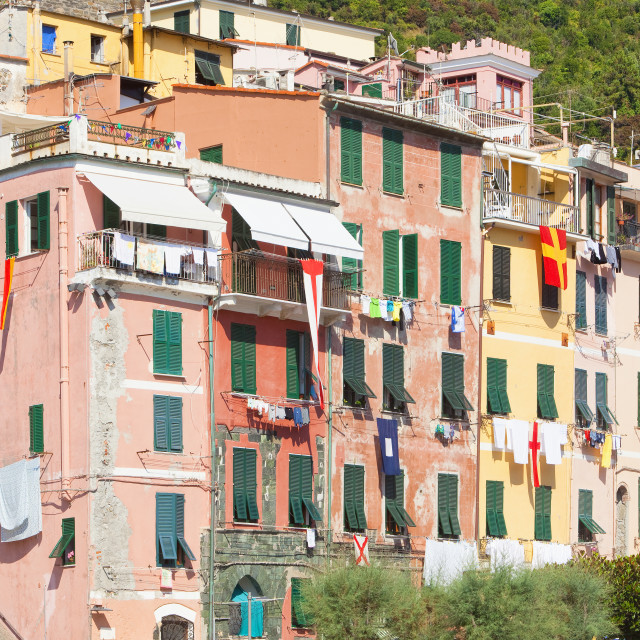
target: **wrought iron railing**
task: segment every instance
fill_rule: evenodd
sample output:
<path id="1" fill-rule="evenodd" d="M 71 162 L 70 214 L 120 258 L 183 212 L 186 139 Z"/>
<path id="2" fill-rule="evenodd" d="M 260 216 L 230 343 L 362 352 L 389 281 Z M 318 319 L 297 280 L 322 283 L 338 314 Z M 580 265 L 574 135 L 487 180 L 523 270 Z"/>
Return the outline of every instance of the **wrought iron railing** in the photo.
<path id="1" fill-rule="evenodd" d="M 12 138 L 12 154 L 14 155 L 40 148 L 54 145 L 58 143 L 69 141 L 69 124 L 65 122 L 48 126 L 22 133 L 14 134 Z"/>
<path id="2" fill-rule="evenodd" d="M 98 141 L 127 146 L 168 151 L 176 147 L 175 133 L 125 125 L 126 124 L 88 120 L 88 139 Z"/>
<path id="3" fill-rule="evenodd" d="M 619 221 L 618 229 L 616 237 L 616 243 L 619 245 L 625 245 L 629 246 L 640 247 L 640 224 L 635 221 L 627 220 Z"/>
<path id="4" fill-rule="evenodd" d="M 133 238 L 133 247 L 127 248 L 124 244 L 124 232 L 111 229 L 86 233 L 78 236 L 78 272 L 100 267 L 117 270 L 123 273 L 132 273 L 164 275 L 168 279 L 178 279 L 204 283 L 212 283 L 217 281 L 217 251 L 202 245 L 178 240 L 173 241 L 137 234 L 126 234 L 129 238 Z M 179 255 L 179 266 L 176 274 L 165 257 L 167 252 L 177 258 L 176 251 Z"/>
<path id="5" fill-rule="evenodd" d="M 253 295 L 260 297 L 301 303 L 305 303 L 302 268 L 298 260 L 266 253 L 255 250 L 220 255 L 220 294 L 237 293 Z M 325 265 L 323 280 L 323 306 L 340 309 L 348 309 L 348 300 L 347 291 L 350 274 L 333 269 Z"/>
<path id="6" fill-rule="evenodd" d="M 483 214 L 484 218 L 502 218 L 537 226 L 547 226 L 560 228 L 572 233 L 579 233 L 579 208 L 574 206 L 519 194 L 494 189 L 484 188 Z"/>

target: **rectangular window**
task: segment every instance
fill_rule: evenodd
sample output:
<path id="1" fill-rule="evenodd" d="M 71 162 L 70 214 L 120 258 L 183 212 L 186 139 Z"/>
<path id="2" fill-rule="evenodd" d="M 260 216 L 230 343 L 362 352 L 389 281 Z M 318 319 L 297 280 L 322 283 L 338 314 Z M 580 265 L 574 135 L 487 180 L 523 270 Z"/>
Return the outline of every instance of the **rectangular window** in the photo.
<path id="1" fill-rule="evenodd" d="M 157 566 L 170 567 L 183 566 L 186 557 L 194 562 L 196 558 L 186 541 L 184 534 L 184 524 L 185 520 L 184 509 L 185 498 L 183 494 L 161 493 L 156 493 L 156 558 Z"/>
<path id="2" fill-rule="evenodd" d="M 496 106 L 500 109 L 512 109 L 511 113 L 520 117 L 521 111 L 516 107 L 520 107 L 522 103 L 522 94 L 523 82 L 502 76 L 496 76 Z"/>
<path id="3" fill-rule="evenodd" d="M 578 540 L 581 542 L 589 542 L 593 541 L 593 534 L 602 534 L 605 532 L 600 525 L 596 523 L 592 516 L 593 492 L 590 490 L 580 490 L 579 492 L 578 513 L 579 511 Z"/>
<path id="4" fill-rule="evenodd" d="M 345 531 L 365 531 L 367 524 L 365 513 L 364 495 L 365 489 L 364 481 L 365 475 L 365 467 L 360 465 L 344 464 L 344 525 Z"/>
<path id="5" fill-rule="evenodd" d="M 19 250 L 18 214 L 18 204 L 17 200 L 6 202 L 5 209 L 6 245 L 6 257 L 18 256 Z"/>
<path id="6" fill-rule="evenodd" d="M 541 297 L 541 305 L 542 309 L 559 310 L 559 288 L 545 283 L 545 277 L 544 260 L 541 261 L 542 267 L 541 272 L 542 276 Z"/>
<path id="7" fill-rule="evenodd" d="M 594 278 L 595 300 L 595 330 L 597 334 L 607 336 L 607 278 L 604 276 L 596 276 Z"/>
<path id="8" fill-rule="evenodd" d="M 233 447 L 233 513 L 234 521 L 243 522 L 257 522 L 259 518 L 257 502 L 257 453 L 256 449 Z"/>
<path id="9" fill-rule="evenodd" d="M 307 628 L 312 626 L 313 622 L 312 618 L 304 612 L 304 605 L 303 586 L 306 582 L 308 585 L 308 579 L 302 578 L 291 578 L 291 623 L 293 628 Z"/>
<path id="10" fill-rule="evenodd" d="M 343 401 L 345 405 L 360 407 L 365 407 L 367 397 L 375 398 L 375 395 L 365 381 L 365 340 L 345 337 L 343 340 Z"/>
<path id="11" fill-rule="evenodd" d="M 183 428 L 183 401 L 181 397 L 158 395 L 154 394 L 153 398 L 154 418 L 154 450 L 159 451 L 179 453 L 183 448 L 182 436 Z"/>
<path id="12" fill-rule="evenodd" d="M 333 90 L 336 91 L 344 91 L 345 89 L 345 81 L 334 77 L 333 80 L 333 85 L 334 83 Z"/>
<path id="13" fill-rule="evenodd" d="M 322 521 L 322 515 L 313 500 L 313 461 L 311 456 L 289 454 L 289 521 L 291 525 L 307 526 L 310 518 L 317 523 Z"/>
<path id="14" fill-rule="evenodd" d="M 232 248 L 234 252 L 252 249 L 258 249 L 257 243 L 252 239 L 251 230 L 248 224 L 236 210 L 232 208 Z M 242 284 L 243 293 L 255 292 L 255 277 L 256 279 L 255 269 L 251 263 L 245 267 L 237 269 L 239 272 L 237 278 Z M 243 282 L 246 278 L 247 282 Z"/>
<path id="15" fill-rule="evenodd" d="M 458 538 L 461 534 L 458 516 L 458 476 L 453 474 L 438 473 L 438 537 L 445 538 Z"/>
<path id="16" fill-rule="evenodd" d="M 38 245 L 38 235 L 37 231 L 38 219 L 38 211 L 37 200 L 31 200 L 24 203 L 24 207 L 26 216 L 25 232 L 25 240 L 24 245 L 29 248 L 31 252 L 36 252 Z"/>
<path id="17" fill-rule="evenodd" d="M 182 314 L 178 312 L 173 312 L 155 309 L 153 313 L 153 370 L 155 374 L 172 375 L 182 376 Z"/>
<path id="18" fill-rule="evenodd" d="M 441 204 L 447 206 L 462 208 L 462 180 L 461 147 L 445 143 L 440 145 L 441 157 Z"/>
<path id="19" fill-rule="evenodd" d="M 348 257 L 342 257 L 342 268 L 343 272 L 353 274 L 347 278 L 347 286 L 352 290 L 361 290 L 363 287 L 363 261 Z M 362 246 L 363 242 L 363 225 L 350 222 L 342 222 L 344 227 L 358 243 Z"/>
<path id="20" fill-rule="evenodd" d="M 235 28 L 235 16 L 233 12 L 219 10 L 219 37 L 221 40 L 226 39 L 233 39 L 239 36 Z"/>
<path id="21" fill-rule="evenodd" d="M 586 293 L 586 273 L 582 271 L 576 271 L 576 319 L 575 323 L 576 329 L 583 330 L 587 329 L 587 316 Z"/>
<path id="22" fill-rule="evenodd" d="M 368 84 L 364 84 L 361 86 L 362 96 L 366 97 L 375 98 L 382 98 L 382 83 L 370 83 Z"/>
<path id="23" fill-rule="evenodd" d="M 613 247 L 616 243 L 616 225 L 615 202 L 615 186 L 606 186 L 607 206 L 607 243 Z"/>
<path id="24" fill-rule="evenodd" d="M 457 305 L 461 305 L 461 243 L 459 242 L 442 239 L 440 241 L 440 304 Z"/>
<path id="25" fill-rule="evenodd" d="M 404 472 L 402 469 L 399 475 L 385 475 L 385 500 L 386 522 L 386 530 L 388 534 L 394 535 L 402 535 L 405 531 L 405 527 L 416 527 L 415 523 L 405 508 L 404 493 Z"/>
<path id="26" fill-rule="evenodd" d="M 596 406 L 598 427 L 607 429 L 615 422 L 617 425 L 617 421 L 613 413 L 608 406 L 608 378 L 606 373 L 596 372 Z"/>
<path id="27" fill-rule="evenodd" d="M 534 536 L 536 540 L 545 541 L 551 541 L 551 487 L 547 486 L 535 487 L 535 511 Z"/>
<path id="28" fill-rule="evenodd" d="M 383 248 L 383 294 L 391 296 L 397 296 L 400 294 L 399 287 L 399 248 L 400 236 L 398 230 L 391 230 L 382 232 Z"/>
<path id="29" fill-rule="evenodd" d="M 195 60 L 195 64 L 196 68 L 195 79 L 196 84 L 209 85 L 207 86 L 221 85 L 225 85 L 220 66 L 220 56 L 207 52 L 194 50 Z"/>
<path id="30" fill-rule="evenodd" d="M 187 9 L 182 11 L 174 12 L 174 31 L 181 33 L 188 34 L 190 33 L 190 10 Z"/>
<path id="31" fill-rule="evenodd" d="M 510 247 L 494 246 L 493 249 L 493 300 L 510 301 Z"/>
<path id="32" fill-rule="evenodd" d="M 552 419 L 559 418 L 554 396 L 554 369 L 553 365 L 537 364 L 537 397 L 538 417 Z"/>
<path id="33" fill-rule="evenodd" d="M 384 392 L 383 405 L 385 410 L 401 413 L 405 412 L 405 407 L 406 403 L 415 403 L 415 401 L 405 388 L 404 383 L 404 352 L 402 346 L 384 343 L 383 346 L 383 388 Z"/>
<path id="34" fill-rule="evenodd" d="M 91 61 L 95 63 L 104 63 L 104 46 L 105 38 L 102 36 L 92 35 L 90 40 L 91 52 Z"/>
<path id="35" fill-rule="evenodd" d="M 257 389 L 256 384 L 256 327 L 253 325 L 248 325 L 233 323 L 231 325 L 231 366 L 232 390 L 250 394 L 255 394 Z"/>
<path id="36" fill-rule="evenodd" d="M 587 233 L 594 241 L 596 237 L 595 230 L 595 217 L 596 195 L 596 191 L 595 180 L 587 178 L 585 182 L 586 210 L 586 215 Z"/>
<path id="37" fill-rule="evenodd" d="M 309 399 L 312 381 L 311 364 L 311 349 L 310 334 L 288 330 L 286 332 L 286 366 L 287 398 L 304 399 Z"/>
<path id="38" fill-rule="evenodd" d="M 24 230 L 23 234 L 24 246 L 23 255 L 49 249 L 50 245 L 50 196 L 48 191 L 38 194 L 35 198 L 24 201 Z M 17 251 L 14 255 L 18 254 L 17 247 L 19 243 L 17 237 L 19 233 L 18 206 L 12 202 L 7 204 L 7 242 L 11 244 L 11 249 Z"/>
<path id="39" fill-rule="evenodd" d="M 351 118 L 341 117 L 340 121 L 341 125 L 341 181 L 347 183 L 357 185 L 362 185 L 362 122 Z"/>
<path id="40" fill-rule="evenodd" d="M 511 409 L 507 391 L 507 359 L 487 358 L 487 389 L 488 413 L 507 414 Z"/>
<path id="41" fill-rule="evenodd" d="M 75 518 L 64 518 L 62 521 L 62 534 L 48 558 L 62 558 L 62 563 L 64 566 L 75 565 Z"/>
<path id="42" fill-rule="evenodd" d="M 295 24 L 286 24 L 286 44 L 290 46 L 300 46 L 301 41 L 300 26 Z"/>
<path id="43" fill-rule="evenodd" d="M 464 374 L 464 357 L 462 354 L 442 353 L 442 414 L 446 417 L 457 418 L 461 417 L 463 411 L 473 410 L 473 407 L 465 395 Z"/>
<path id="44" fill-rule="evenodd" d="M 418 297 L 418 234 L 410 234 L 402 236 L 402 293 L 403 297 L 417 299 Z"/>
<path id="45" fill-rule="evenodd" d="M 44 453 L 43 432 L 43 405 L 41 404 L 29 406 L 29 428 L 30 440 L 29 451 L 32 453 Z"/>
<path id="46" fill-rule="evenodd" d="M 200 160 L 206 161 L 218 164 L 223 164 L 223 145 L 220 144 L 207 148 L 200 149 Z"/>
<path id="47" fill-rule="evenodd" d="M 120 207 L 105 195 L 103 195 L 103 229 L 120 229 L 122 224 Z"/>
<path id="48" fill-rule="evenodd" d="M 390 193 L 401 195 L 404 193 L 403 182 L 403 131 L 384 127 L 382 131 L 383 143 L 383 191 Z"/>
<path id="49" fill-rule="evenodd" d="M 504 485 L 503 481 L 492 481 L 488 480 L 486 484 L 486 536 L 499 537 L 507 536 L 507 532 L 503 509 Z"/>
<path id="50" fill-rule="evenodd" d="M 585 427 L 589 425 L 593 418 L 593 414 L 588 405 L 588 398 L 587 371 L 576 368 L 575 373 L 574 387 L 575 393 L 575 407 L 576 423 L 580 426 Z"/>
<path id="51" fill-rule="evenodd" d="M 42 24 L 42 52 L 47 53 L 56 54 L 56 26 L 48 25 Z"/>

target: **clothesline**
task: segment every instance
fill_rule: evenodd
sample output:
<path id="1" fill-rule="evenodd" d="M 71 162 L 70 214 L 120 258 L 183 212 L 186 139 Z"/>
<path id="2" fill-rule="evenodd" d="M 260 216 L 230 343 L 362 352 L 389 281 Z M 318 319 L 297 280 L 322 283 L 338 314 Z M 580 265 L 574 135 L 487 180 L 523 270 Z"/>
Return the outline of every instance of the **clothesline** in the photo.
<path id="1" fill-rule="evenodd" d="M 251 398 L 268 402 L 280 402 L 290 404 L 299 404 L 305 406 L 319 406 L 319 402 L 314 400 L 297 399 L 287 398 L 281 395 L 279 396 L 274 396 L 251 394 L 233 391 L 224 391 L 220 394 L 246 399 Z"/>

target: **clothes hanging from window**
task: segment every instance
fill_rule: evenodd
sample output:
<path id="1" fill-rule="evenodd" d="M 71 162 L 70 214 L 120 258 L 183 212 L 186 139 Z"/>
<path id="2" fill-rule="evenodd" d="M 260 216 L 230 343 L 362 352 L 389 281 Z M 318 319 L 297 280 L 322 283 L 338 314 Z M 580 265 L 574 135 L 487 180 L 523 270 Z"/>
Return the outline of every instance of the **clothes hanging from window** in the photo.
<path id="1" fill-rule="evenodd" d="M 446 586 L 461 576 L 463 572 L 470 570 L 477 569 L 479 565 L 477 553 L 477 542 L 457 541 L 440 541 L 427 539 L 425 546 L 425 556 L 423 574 L 425 585 L 441 585 Z"/>
<path id="2" fill-rule="evenodd" d="M 406 323 L 410 323 L 412 319 L 413 315 L 413 302 L 407 301 L 402 301 L 402 310 L 404 317 Z"/>
<path id="3" fill-rule="evenodd" d="M 143 239 L 138 239 L 137 246 L 137 268 L 143 270 L 160 275 L 164 275 L 164 254 L 163 247 L 157 243 L 147 241 Z"/>
<path id="4" fill-rule="evenodd" d="M 391 319 L 388 308 L 388 301 L 386 300 L 380 300 L 379 303 L 381 318 L 386 321 L 390 321 Z"/>
<path id="5" fill-rule="evenodd" d="M 369 315 L 370 311 L 370 307 L 371 299 L 369 296 L 363 294 L 361 297 L 362 313 L 365 315 Z"/>
<path id="6" fill-rule="evenodd" d="M 310 550 L 311 549 L 315 548 L 316 544 L 316 533 L 315 529 L 309 527 L 306 531 L 306 536 L 307 546 Z"/>
<path id="7" fill-rule="evenodd" d="M 268 416 L 269 421 L 274 422 L 276 418 L 276 406 L 274 405 L 269 405 Z"/>
<path id="8" fill-rule="evenodd" d="M 584 255 L 591 258 L 592 252 L 597 251 L 598 251 L 598 246 L 596 242 L 590 238 L 586 240 L 585 244 Z"/>
<path id="9" fill-rule="evenodd" d="M 302 411 L 300 407 L 296 407 L 293 409 L 293 413 L 294 425 L 297 427 L 301 427 L 303 426 L 302 415 Z"/>
<path id="10" fill-rule="evenodd" d="M 514 463 L 526 465 L 528 463 L 529 455 L 529 422 L 521 420 L 509 420 L 509 426 L 514 458 Z"/>
<path id="11" fill-rule="evenodd" d="M 571 545 L 555 543 L 548 543 L 537 541 L 532 541 L 533 550 L 531 569 L 540 569 L 549 564 L 565 564 L 572 560 L 573 555 Z"/>
<path id="12" fill-rule="evenodd" d="M 376 298 L 372 298 L 370 302 L 370 318 L 381 318 L 380 300 Z"/>
<path id="13" fill-rule="evenodd" d="M 284 408 L 285 414 L 285 419 L 290 421 L 294 420 L 294 413 L 293 408 L 289 407 Z"/>
<path id="14" fill-rule="evenodd" d="M 29 459 L 24 459 L 10 465 L 0 468 L 0 522 L 1 528 L 0 541 L 5 542 L 19 541 L 36 535 L 42 531 L 42 512 L 40 488 L 40 457 L 36 457 Z"/>
<path id="15" fill-rule="evenodd" d="M 493 424 L 494 446 L 495 450 L 505 451 L 505 440 L 509 421 L 506 419 L 497 417 L 493 417 Z"/>
<path id="16" fill-rule="evenodd" d="M 114 259 L 122 264 L 129 266 L 133 266 L 134 262 L 135 246 L 136 240 L 135 236 L 125 234 L 118 232 L 114 232 L 114 251 L 113 255 Z"/>
<path id="17" fill-rule="evenodd" d="M 612 442 L 612 434 L 608 433 L 605 436 L 605 438 L 602 450 L 601 465 L 602 468 L 610 468 L 611 464 Z"/>
<path id="18" fill-rule="evenodd" d="M 525 563 L 525 550 L 518 540 L 493 538 L 488 541 L 486 548 L 486 552 L 490 557 L 490 563 L 491 573 L 499 569 L 506 568 L 518 569 L 524 567 Z"/>
<path id="19" fill-rule="evenodd" d="M 385 475 L 400 475 L 400 470 L 398 446 L 397 420 L 377 418 L 377 422 L 383 469 Z"/>
<path id="20" fill-rule="evenodd" d="M 451 306 L 451 331 L 454 333 L 460 333 L 465 332 L 464 307 L 456 306 Z"/>
<path id="21" fill-rule="evenodd" d="M 169 244 L 163 245 L 165 261 L 165 270 L 167 274 L 174 275 L 179 275 L 181 271 L 181 257 L 187 252 L 184 246 Z"/>
<path id="22" fill-rule="evenodd" d="M 619 273 L 622 271 L 622 264 L 620 247 L 616 246 L 615 248 L 616 256 L 617 263 L 616 272 Z"/>
<path id="23" fill-rule="evenodd" d="M 284 420 L 286 417 L 286 409 L 283 407 L 277 406 L 276 409 L 276 419 L 279 420 Z"/>
<path id="24" fill-rule="evenodd" d="M 392 320 L 396 322 L 400 322 L 400 313 L 402 309 L 403 303 L 399 301 L 394 301 L 393 303 Z"/>
<path id="25" fill-rule="evenodd" d="M 306 406 L 301 408 L 302 418 L 302 422 L 305 426 L 309 424 L 310 422 L 310 417 L 309 410 Z"/>
<path id="26" fill-rule="evenodd" d="M 542 439 L 542 443 L 541 454 L 545 455 L 547 464 L 552 465 L 558 465 L 562 464 L 562 445 L 567 442 L 567 427 L 565 424 L 551 423 L 541 423 Z"/>
<path id="27" fill-rule="evenodd" d="M 191 250 L 191 254 L 193 258 L 194 263 L 200 266 L 204 266 L 204 249 L 198 248 L 193 247 Z"/>

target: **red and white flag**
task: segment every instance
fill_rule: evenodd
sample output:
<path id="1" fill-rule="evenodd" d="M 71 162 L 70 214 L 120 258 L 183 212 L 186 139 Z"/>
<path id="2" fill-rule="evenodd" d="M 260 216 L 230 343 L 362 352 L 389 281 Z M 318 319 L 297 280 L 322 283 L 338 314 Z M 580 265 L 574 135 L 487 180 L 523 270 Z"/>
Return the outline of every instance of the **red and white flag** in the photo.
<path id="1" fill-rule="evenodd" d="M 539 472 L 539 455 L 541 447 L 539 428 L 539 424 L 536 420 L 533 424 L 532 438 L 529 444 L 529 448 L 531 451 L 531 461 L 532 483 L 534 488 L 540 487 Z"/>
<path id="2" fill-rule="evenodd" d="M 8 308 L 9 298 L 12 287 L 12 281 L 15 257 L 10 257 L 5 260 L 5 271 L 2 306 L 0 313 L 0 330 L 4 330 L 6 317 Z"/>
<path id="3" fill-rule="evenodd" d="M 312 344 L 313 348 L 315 365 L 318 381 L 318 394 L 320 403 L 320 407 L 324 410 L 324 401 L 323 386 L 319 368 L 318 339 L 320 312 L 322 304 L 323 284 L 323 272 L 324 266 L 322 261 L 318 260 L 305 259 L 300 261 L 303 269 L 303 279 Z"/>
<path id="4" fill-rule="evenodd" d="M 369 558 L 368 543 L 368 537 L 355 534 L 353 536 L 354 542 L 354 546 L 356 561 L 356 565 L 370 566 Z"/>

